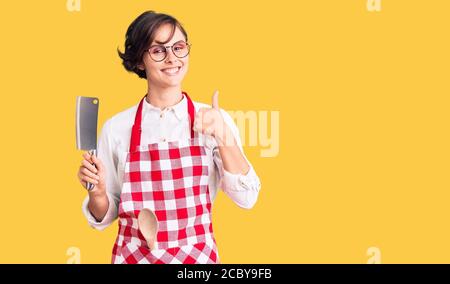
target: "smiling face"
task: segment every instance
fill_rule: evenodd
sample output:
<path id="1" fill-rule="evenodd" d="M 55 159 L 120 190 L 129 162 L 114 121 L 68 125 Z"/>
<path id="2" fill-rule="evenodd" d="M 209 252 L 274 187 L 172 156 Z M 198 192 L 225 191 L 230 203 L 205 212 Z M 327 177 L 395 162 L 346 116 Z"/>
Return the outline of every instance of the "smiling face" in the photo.
<path id="1" fill-rule="evenodd" d="M 163 52 L 164 49 L 156 49 L 152 48 L 149 52 L 145 52 L 143 56 L 143 62 L 144 66 L 141 65 L 139 68 L 146 71 L 148 81 L 151 86 L 156 86 L 159 88 L 165 88 L 180 87 L 182 81 L 188 69 L 189 55 L 182 58 L 176 57 L 171 48 L 166 49 L 167 56 L 163 60 L 158 62 L 151 58 L 157 58 L 159 53 Z M 172 38 L 169 40 L 173 27 L 169 24 L 164 24 L 156 31 L 155 38 L 149 47 L 157 45 L 171 46 L 175 44 L 173 49 L 177 50 L 179 44 L 183 44 L 186 40 L 183 34 L 178 27 L 176 27 Z"/>

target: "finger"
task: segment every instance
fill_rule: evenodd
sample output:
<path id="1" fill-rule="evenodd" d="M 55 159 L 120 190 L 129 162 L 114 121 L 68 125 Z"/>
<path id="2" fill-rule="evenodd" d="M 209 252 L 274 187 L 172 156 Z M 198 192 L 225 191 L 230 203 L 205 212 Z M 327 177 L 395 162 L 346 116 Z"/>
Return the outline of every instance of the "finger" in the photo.
<path id="1" fill-rule="evenodd" d="M 99 176 L 92 172 L 88 169 L 84 167 L 81 169 L 81 173 L 89 177 L 94 179 L 99 180 L 100 178 Z"/>
<path id="2" fill-rule="evenodd" d="M 200 132 L 200 130 L 197 124 L 194 124 L 193 129 L 195 132 Z"/>
<path id="3" fill-rule="evenodd" d="M 96 180 L 95 179 L 91 178 L 90 177 L 85 175 L 81 175 L 81 179 L 85 182 L 88 182 L 92 184 L 97 184 L 100 182 Z"/>
<path id="4" fill-rule="evenodd" d="M 214 116 L 210 114 L 212 113 L 210 112 L 208 113 L 207 113 L 203 116 L 203 120 L 202 123 L 207 126 L 208 126 L 214 122 Z"/>
<path id="5" fill-rule="evenodd" d="M 206 123 L 206 124 L 210 123 L 213 119 L 211 115 L 211 108 L 205 109 L 207 108 L 203 108 L 198 111 L 195 118 L 195 123 L 200 122 L 204 124 Z"/>
<path id="6" fill-rule="evenodd" d="M 200 109 L 196 114 L 194 120 L 194 131 L 198 130 L 197 131 L 201 129 L 201 125 L 203 120 L 203 111 Z"/>
<path id="7" fill-rule="evenodd" d="M 82 166 L 86 167 L 88 169 L 92 172 L 97 174 L 98 172 L 97 168 L 89 162 L 87 160 L 83 160 L 82 162 Z"/>
<path id="8" fill-rule="evenodd" d="M 96 155 L 92 155 L 92 159 L 95 165 L 98 169 L 99 171 L 103 171 L 104 167 L 103 169 L 103 164 L 100 159 L 98 159 Z"/>
<path id="9" fill-rule="evenodd" d="M 212 127 L 206 127 L 204 130 L 204 134 L 208 135 L 212 135 L 214 131 L 214 128 Z"/>
<path id="10" fill-rule="evenodd" d="M 201 109 L 198 111 L 197 112 L 195 116 L 195 121 L 199 121 L 200 119 L 200 122 L 203 118 L 204 111 L 205 110 Z"/>
<path id="11" fill-rule="evenodd" d="M 198 130 L 200 132 L 204 131 L 202 130 L 204 129 L 211 126 L 212 124 L 213 123 L 208 123 L 205 121 L 196 121 L 194 124 L 194 131 L 195 129 Z"/>
<path id="12" fill-rule="evenodd" d="M 92 163 L 91 154 L 90 156 L 89 152 L 85 152 L 83 155 L 83 158 L 87 160 L 88 162 Z"/>
<path id="13" fill-rule="evenodd" d="M 217 110 L 219 110 L 219 105 L 218 94 L 219 94 L 218 90 L 216 90 L 213 95 L 212 98 L 212 107 Z"/>
<path id="14" fill-rule="evenodd" d="M 199 132 L 197 133 L 202 133 L 203 129 L 202 131 L 203 128 L 200 122 L 196 123 L 194 125 L 194 131 Z"/>
<path id="15" fill-rule="evenodd" d="M 81 171 L 79 171 L 78 170 L 77 177 L 79 180 L 79 182 L 83 184 L 84 186 L 84 180 L 83 182 Z M 80 169 L 81 170 L 81 166 Z"/>
<path id="16" fill-rule="evenodd" d="M 89 182 L 93 184 L 95 184 L 96 181 L 97 183 L 99 182 L 94 179 L 92 179 L 84 175 L 80 172 L 79 172 L 77 176 L 78 176 L 79 182 L 83 185 L 81 186 L 87 187 L 87 182 Z"/>
<path id="17" fill-rule="evenodd" d="M 200 120 L 201 122 L 200 116 L 196 115 L 194 119 L 194 125 L 198 124 L 199 122 Z"/>

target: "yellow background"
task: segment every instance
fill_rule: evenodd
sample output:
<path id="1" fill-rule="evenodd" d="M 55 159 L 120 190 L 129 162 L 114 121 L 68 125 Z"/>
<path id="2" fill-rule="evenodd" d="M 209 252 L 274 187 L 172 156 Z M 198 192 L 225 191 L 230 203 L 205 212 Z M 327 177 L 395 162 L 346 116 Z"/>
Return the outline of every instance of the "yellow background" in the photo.
<path id="1" fill-rule="evenodd" d="M 183 23 L 193 44 L 189 71 L 182 87 L 197 101 L 209 102 L 214 89 L 219 89 L 221 107 L 228 110 L 280 110 L 280 149 L 278 157 L 264 158 L 260 156 L 261 147 L 244 147 L 262 181 L 258 203 L 250 212 L 239 208 L 221 192 L 213 205 L 214 227 L 222 261 L 226 263 L 366 263 L 370 257 L 366 254 L 369 247 L 376 247 L 381 251 L 381 263 L 450 263 L 449 122 L 449 70 L 450 62 L 448 37 L 450 1 L 382 0 L 382 12 L 367 12 L 366 0 L 252 1 L 127 1 L 81 0 L 81 12 L 68 12 L 65 0 L 51 1 L 3 1 L 0 8 L 1 60 L 1 196 L 0 263 L 66 263 L 68 247 L 80 248 L 82 263 L 109 263 L 112 247 L 117 231 L 117 222 L 101 233 L 90 228 L 81 212 L 81 203 L 86 194 L 75 176 L 82 157 L 75 147 L 75 97 L 79 95 L 100 97 L 99 129 L 106 119 L 136 103 L 146 91 L 146 82 L 124 71 L 116 52 L 117 46 L 122 49 L 126 30 L 131 21 L 142 12 L 150 9 L 171 14 Z"/>

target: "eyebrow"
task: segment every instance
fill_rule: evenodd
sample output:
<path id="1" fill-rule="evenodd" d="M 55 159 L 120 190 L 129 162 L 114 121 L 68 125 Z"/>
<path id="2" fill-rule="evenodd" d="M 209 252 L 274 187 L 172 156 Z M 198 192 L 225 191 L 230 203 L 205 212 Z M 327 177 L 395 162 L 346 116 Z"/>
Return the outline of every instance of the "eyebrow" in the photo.
<path id="1" fill-rule="evenodd" d="M 163 42 L 156 40 L 154 40 L 155 43 L 160 44 L 165 44 L 168 42 Z M 175 42 L 176 43 L 180 41 L 186 41 L 183 39 L 181 39 Z"/>

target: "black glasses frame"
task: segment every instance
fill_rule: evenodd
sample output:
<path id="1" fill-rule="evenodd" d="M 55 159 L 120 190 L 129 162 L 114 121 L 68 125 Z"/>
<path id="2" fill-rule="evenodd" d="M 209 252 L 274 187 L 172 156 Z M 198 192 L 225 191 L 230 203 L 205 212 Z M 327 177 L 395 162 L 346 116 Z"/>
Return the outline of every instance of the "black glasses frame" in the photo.
<path id="1" fill-rule="evenodd" d="M 151 59 L 156 62 L 160 62 L 166 59 L 168 55 L 168 51 L 166 51 L 170 48 L 173 54 L 178 58 L 183 58 L 189 55 L 191 46 L 192 44 L 183 41 L 179 41 L 170 46 L 160 45 L 152 45 L 145 51 L 149 53 Z M 165 48 L 165 57 L 160 60 L 155 60 L 152 56 L 150 49 L 154 48 L 155 47 L 160 47 Z M 178 43 L 183 42 L 185 43 L 188 50 L 186 55 L 182 56 L 178 56 L 173 49 L 175 45 L 180 44 Z"/>

